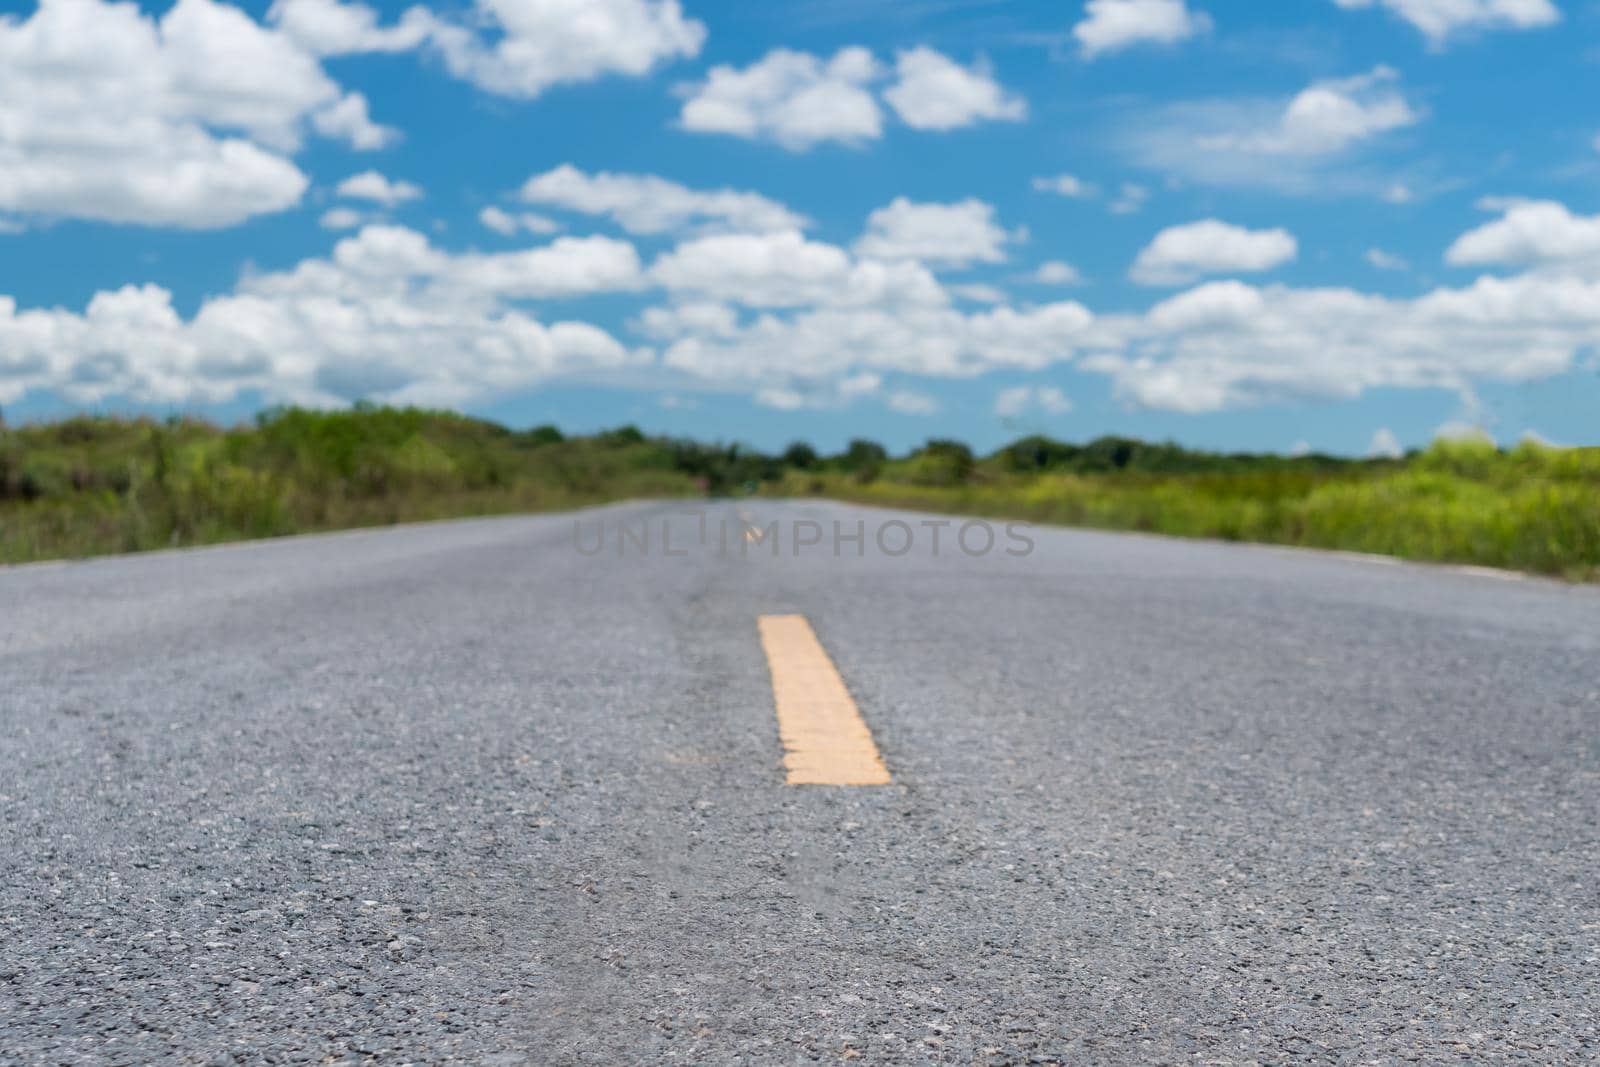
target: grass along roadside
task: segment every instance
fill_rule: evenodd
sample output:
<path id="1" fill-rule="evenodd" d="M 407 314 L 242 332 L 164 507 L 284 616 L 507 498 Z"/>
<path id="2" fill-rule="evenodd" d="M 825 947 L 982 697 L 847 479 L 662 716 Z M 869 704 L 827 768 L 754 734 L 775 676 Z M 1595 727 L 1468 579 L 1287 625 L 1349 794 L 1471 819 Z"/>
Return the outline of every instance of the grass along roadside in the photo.
<path id="1" fill-rule="evenodd" d="M 775 456 L 732 445 L 646 437 L 633 427 L 570 438 L 550 426 L 518 431 L 457 413 L 361 406 L 336 412 L 275 408 L 247 425 L 225 428 L 194 419 L 74 418 L 0 430 L 0 563 L 103 554 L 415 521 L 572 508 L 639 497 L 686 497 L 752 492 L 789 496 L 824 496 L 869 504 L 1077 526 L 1334 549 L 1519 570 L 1585 581 L 1600 577 L 1600 449 L 1559 449 L 1528 443 L 1503 451 L 1486 440 L 1443 441 L 1401 459 L 1222 454 L 1112 437 L 1077 446 L 1034 435 L 980 458 L 959 442 L 936 439 L 898 458 L 864 439 L 829 457 L 800 442 Z"/>
<path id="2" fill-rule="evenodd" d="M 632 430 L 568 441 L 549 427 L 521 432 L 447 413 L 362 407 L 350 412 L 274 411 L 250 426 L 224 429 L 196 420 L 135 420 L 84 418 L 0 431 L 0 563 L 156 549 L 436 519 L 565 509 L 629 498 L 703 495 L 706 481 L 692 474 L 692 464 Z"/>
<path id="3" fill-rule="evenodd" d="M 827 472 L 787 476 L 772 493 L 817 495 L 874 505 L 1032 521 L 1037 523 L 1352 551 L 1423 561 L 1478 565 L 1590 581 L 1600 578 L 1600 450 L 1551 449 L 1528 443 L 1508 452 L 1481 441 L 1440 442 L 1402 461 L 1172 473 L 1145 471 L 1017 471 L 1000 464 L 945 484 L 930 484 L 925 472 L 886 469 L 869 482 Z"/>

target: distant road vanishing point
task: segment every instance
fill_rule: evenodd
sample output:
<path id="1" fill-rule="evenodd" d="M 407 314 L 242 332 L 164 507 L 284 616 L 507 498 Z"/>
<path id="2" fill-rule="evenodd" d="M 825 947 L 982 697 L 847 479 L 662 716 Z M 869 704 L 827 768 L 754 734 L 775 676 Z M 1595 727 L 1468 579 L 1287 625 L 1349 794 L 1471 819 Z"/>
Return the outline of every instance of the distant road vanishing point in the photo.
<path id="1" fill-rule="evenodd" d="M 973 552 L 957 521 L 820 502 L 632 503 L 574 514 L 448 522 L 0 571 L 0 1061 L 22 1063 L 1153 1063 L 1596 1062 L 1600 1043 L 1600 589 L 1332 554 L 1040 528 Z"/>

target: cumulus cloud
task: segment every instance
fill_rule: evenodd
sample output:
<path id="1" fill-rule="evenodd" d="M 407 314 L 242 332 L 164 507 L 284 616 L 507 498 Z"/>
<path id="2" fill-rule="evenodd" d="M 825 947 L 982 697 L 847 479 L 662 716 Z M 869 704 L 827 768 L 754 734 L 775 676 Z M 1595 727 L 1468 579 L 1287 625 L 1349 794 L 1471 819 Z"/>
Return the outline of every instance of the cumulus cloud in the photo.
<path id="1" fill-rule="evenodd" d="M 1404 450 L 1394 433 L 1389 428 L 1381 428 L 1374 433 L 1366 454 L 1370 457 L 1394 459 L 1401 458 L 1404 454 Z"/>
<path id="2" fill-rule="evenodd" d="M 368 151 L 380 149 L 397 141 L 401 135 L 397 130 L 377 124 L 370 117 L 368 99 L 360 92 L 350 92 L 334 103 L 312 114 L 311 125 L 318 134 L 331 139 L 344 141 L 357 150 Z"/>
<path id="3" fill-rule="evenodd" d="M 609 74 L 643 76 L 669 60 L 697 56 L 707 35 L 703 23 L 685 17 L 678 0 L 474 0 L 472 21 L 467 26 L 433 19 L 428 38 L 452 73 L 491 93 L 530 100 L 557 85 L 590 81 Z"/>
<path id="4" fill-rule="evenodd" d="M 1094 195 L 1095 191 L 1094 186 L 1070 174 L 1061 174 L 1049 177 L 1036 177 L 1031 184 L 1034 191 L 1046 192 L 1070 198 L 1086 198 Z"/>
<path id="5" fill-rule="evenodd" d="M 693 228 L 758 232 L 801 229 L 810 223 L 805 217 L 760 194 L 729 189 L 699 191 L 653 175 L 599 173 L 590 175 L 567 163 L 531 178 L 522 186 L 519 195 L 524 202 L 610 218 L 632 234 L 657 234 Z"/>
<path id="6" fill-rule="evenodd" d="M 1006 388 L 997 394 L 994 410 L 996 415 L 1006 419 L 1017 418 L 1034 410 L 1053 415 L 1065 414 L 1072 410 L 1071 401 L 1061 388 L 1050 386 L 1024 386 Z"/>
<path id="7" fill-rule="evenodd" d="M 422 6 L 410 8 L 396 25 L 380 27 L 377 12 L 363 3 L 346 3 L 339 0 L 275 0 L 267 15 L 268 21 L 307 50 L 324 57 L 364 53 L 406 51 L 417 47 L 428 39 L 434 24 L 431 14 Z"/>
<path id="8" fill-rule="evenodd" d="M 337 195 L 346 198 L 368 200 L 390 208 L 409 201 L 419 199 L 424 195 L 421 187 L 411 182 L 391 180 L 377 171 L 369 170 L 342 180 L 336 188 Z"/>
<path id="9" fill-rule="evenodd" d="M 1370 265 L 1379 270 L 1390 271 L 1403 271 L 1409 269 L 1409 264 L 1403 257 L 1379 248 L 1371 248 L 1365 254 L 1365 258 Z"/>
<path id="10" fill-rule="evenodd" d="M 931 416 L 938 413 L 941 407 L 935 398 L 926 394 L 910 390 L 896 390 L 888 395 L 885 402 L 889 408 L 899 414 L 921 417 Z"/>
<path id="11" fill-rule="evenodd" d="M 713 301 L 692 301 L 672 306 L 648 308 L 639 318 L 635 327 L 648 336 L 661 341 L 671 341 L 685 336 L 734 337 L 739 329 L 739 313 L 731 306 Z"/>
<path id="12" fill-rule="evenodd" d="M 557 232 L 562 228 L 553 220 L 532 212 L 511 213 L 497 206 L 491 205 L 483 208 L 478 217 L 481 224 L 503 236 L 511 236 L 523 231 L 536 234 L 549 234 Z"/>
<path id="13" fill-rule="evenodd" d="M 770 139 L 793 151 L 803 151 L 828 140 L 854 144 L 877 139 L 882 133 L 882 112 L 869 86 L 882 75 L 880 66 L 867 49 L 847 46 L 826 60 L 808 53 L 778 48 L 744 70 L 724 65 L 714 66 L 703 83 L 690 88 L 680 115 L 681 126 L 691 131 L 724 134 L 750 139 Z"/>
<path id="14" fill-rule="evenodd" d="M 375 148 L 391 135 L 368 118 L 366 98 L 344 91 L 323 71 L 316 56 L 286 35 L 257 23 L 238 8 L 208 0 L 179 0 L 157 21 L 134 6 L 90 0 L 46 0 L 27 20 L 0 19 L 0 212 L 194 228 L 217 228 L 298 204 L 309 182 L 289 158 L 309 131 L 345 140 L 355 148 Z"/>
<path id="15" fill-rule="evenodd" d="M 367 215 L 357 210 L 345 206 L 328 210 L 319 218 L 319 225 L 326 229 L 333 230 L 346 230 L 358 228 L 367 221 Z"/>
<path id="16" fill-rule="evenodd" d="M 257 392 L 268 398 L 321 404 L 361 396 L 405 402 L 461 403 L 562 375 L 620 372 L 649 359 L 605 332 L 577 321 L 546 326 L 523 309 L 522 302 L 660 287 L 670 300 L 640 315 L 636 329 L 666 347 L 660 369 L 733 389 L 786 391 L 806 404 L 843 402 L 857 383 L 894 376 L 968 378 L 998 370 L 1036 371 L 1061 362 L 1110 376 L 1117 397 L 1135 406 L 1192 413 L 1319 398 L 1352 399 L 1374 389 L 1445 389 L 1469 395 L 1480 382 L 1530 382 L 1569 371 L 1600 343 L 1600 280 L 1551 267 L 1398 300 L 1340 288 L 1255 287 L 1235 280 L 1204 283 L 1137 314 L 1094 315 L 1078 302 L 962 311 L 919 263 L 874 261 L 798 235 L 720 235 L 689 240 L 645 271 L 629 243 L 604 237 L 572 238 L 500 254 L 446 252 L 408 228 L 370 225 L 323 257 L 282 272 L 248 275 L 231 294 L 208 299 L 191 319 L 178 316 L 167 293 L 155 287 L 131 287 L 97 295 L 82 312 L 20 308 L 0 297 L 0 404 L 31 390 L 48 390 L 80 403 L 115 397 L 167 402 L 209 402 Z"/>
<path id="17" fill-rule="evenodd" d="M 1203 144 L 1209 147 L 1249 154 L 1304 156 L 1337 153 L 1380 134 L 1414 124 L 1422 117 L 1393 86 L 1399 75 L 1390 68 L 1380 66 L 1364 75 L 1316 83 L 1295 96 L 1275 123 L 1261 131 L 1227 132 L 1216 134 Z"/>
<path id="18" fill-rule="evenodd" d="M 907 259 L 940 266 L 963 267 L 979 262 L 993 263 L 1005 260 L 1005 246 L 1012 237 L 996 222 L 993 206 L 973 198 L 951 204 L 917 203 L 901 197 L 870 214 L 866 233 L 854 244 L 856 253 L 865 257 L 888 260 Z"/>
<path id="19" fill-rule="evenodd" d="M 1085 17 L 1072 28 L 1085 58 L 1093 58 L 1141 44 L 1174 44 L 1208 31 L 1212 24 L 1208 15 L 1188 9 L 1185 0 L 1088 0 L 1085 6 Z"/>
<path id="20" fill-rule="evenodd" d="M 1577 216 L 1561 203 L 1548 201 L 1522 201 L 1506 204 L 1501 218 L 1467 232 L 1452 243 L 1445 255 L 1447 263 L 1457 266 L 1532 266 L 1546 268 L 1580 269 L 1600 277 L 1600 216 Z"/>
<path id="21" fill-rule="evenodd" d="M 946 296 L 933 275 L 918 262 L 855 259 L 836 245 L 808 240 L 796 230 L 765 234 L 735 234 L 708 236 L 685 242 L 659 258 L 649 272 L 655 282 L 671 291 L 758 308 L 932 304 L 944 303 Z"/>
<path id="22" fill-rule="evenodd" d="M 753 398 L 758 405 L 781 410 L 819 409 L 836 408 L 878 393 L 883 383 L 882 375 L 864 372 L 840 379 L 830 384 L 811 383 L 801 387 L 770 387 L 757 390 Z M 910 403 L 914 405 L 917 394 L 901 391 L 888 398 L 889 405 Z"/>
<path id="23" fill-rule="evenodd" d="M 931 48 L 919 47 L 898 53 L 896 64 L 896 81 L 885 93 L 885 99 L 902 121 L 912 128 L 943 131 L 972 125 L 982 121 L 1018 121 L 1027 115 L 1027 104 L 1021 97 L 1008 92 L 995 80 L 985 64 L 964 67 Z"/>
<path id="24" fill-rule="evenodd" d="M 1422 31 L 1432 47 L 1439 48 L 1451 37 L 1463 32 L 1501 29 L 1524 30 L 1553 25 L 1561 20 L 1560 11 L 1551 0 L 1333 0 L 1342 9 L 1363 9 L 1380 6 Z"/>
<path id="25" fill-rule="evenodd" d="M 1047 261 L 1039 266 L 1030 277 L 1032 281 L 1045 285 L 1068 286 L 1082 284 L 1083 278 L 1077 268 L 1063 261 Z"/>
<path id="26" fill-rule="evenodd" d="M 806 397 L 794 389 L 773 387 L 758 390 L 754 398 L 758 405 L 785 411 L 794 411 L 806 406 Z"/>
<path id="27" fill-rule="evenodd" d="M 998 307 L 971 312 L 960 310 L 924 263 L 911 259 L 883 260 L 790 233 L 717 235 L 687 241 L 655 262 L 648 276 L 674 296 L 675 306 L 650 310 L 641 318 L 651 337 L 670 344 L 662 360 L 669 369 L 719 383 L 786 391 L 809 402 L 839 402 L 846 381 L 878 381 L 888 373 L 941 377 L 970 377 L 998 367 L 1033 369 L 1075 357 L 1095 318 L 1073 301 L 1022 309 Z M 1003 301 L 1005 294 L 993 289 L 980 296 Z"/>
<path id="28" fill-rule="evenodd" d="M 1389 178 L 1335 169 L 1388 134 L 1415 125 L 1425 117 L 1398 88 L 1399 74 L 1381 65 L 1362 75 L 1316 82 L 1287 100 L 1219 100 L 1173 105 L 1140 122 L 1126 142 L 1137 162 L 1175 175 L 1210 184 L 1271 187 L 1287 192 L 1362 192 L 1383 197 L 1400 185 Z"/>
<path id="29" fill-rule="evenodd" d="M 1298 254 L 1297 240 L 1284 229 L 1252 230 L 1211 219 L 1164 229 L 1139 254 L 1130 272 L 1131 279 L 1143 285 L 1163 286 L 1188 284 L 1207 274 L 1266 271 L 1293 260 Z"/>
<path id="30" fill-rule="evenodd" d="M 948 286 L 951 296 L 979 303 L 999 305 L 1006 303 L 1009 298 L 1005 291 L 993 285 L 982 283 L 965 283 Z"/>
<path id="31" fill-rule="evenodd" d="M 0 404 L 37 390 L 85 403 L 117 398 L 151 402 L 210 403 L 247 395 L 306 404 L 361 398 L 460 405 L 566 375 L 667 375 L 810 407 L 920 388 L 907 378 L 969 379 L 996 371 L 1036 371 L 1065 362 L 1109 377 L 1116 395 L 1129 405 L 1194 413 L 1313 398 L 1350 399 L 1374 389 L 1445 389 L 1469 396 L 1478 384 L 1534 381 L 1569 371 L 1600 345 L 1600 277 L 1569 237 L 1463 238 L 1464 258 L 1530 268 L 1400 300 L 1351 290 L 1213 281 L 1176 294 L 1141 313 L 1095 314 L 1075 300 L 1016 307 L 997 289 L 982 294 L 989 307 L 941 284 L 926 259 L 956 255 L 946 246 L 883 259 L 870 244 L 847 248 L 808 238 L 798 230 L 687 234 L 646 268 L 630 242 L 604 236 L 570 237 L 498 253 L 447 251 L 413 229 L 367 224 L 323 255 L 282 271 L 247 274 L 231 292 L 208 298 L 186 318 L 158 286 L 133 286 L 98 294 L 81 310 L 23 309 L 0 297 Z M 1160 234 L 1141 257 L 1151 274 L 1170 280 L 1218 271 L 1260 270 L 1294 255 L 1292 237 L 1278 230 L 1253 231 L 1212 221 Z M 649 293 L 652 305 L 627 326 L 629 335 L 663 347 L 660 358 L 592 325 L 533 313 L 565 298 Z M 1022 410 L 1047 412 L 1067 401 L 1033 388 Z M 1486 232 L 1528 204 L 1506 201 Z M 998 246 L 971 243 L 954 261 Z"/>
<path id="32" fill-rule="evenodd" d="M 703 82 L 681 88 L 684 99 L 679 125 L 688 130 L 773 141 L 797 153 L 830 141 L 854 146 L 882 137 L 884 116 L 876 91 L 889 72 L 867 48 L 843 47 L 830 58 L 784 48 L 776 49 L 744 69 L 721 65 L 713 68 Z M 986 121 L 1017 121 L 1027 116 L 1026 100 L 1000 86 L 983 60 L 967 68 L 932 48 L 921 46 L 897 54 L 893 81 L 883 93 L 883 101 L 911 129 L 946 131 Z"/>
<path id="33" fill-rule="evenodd" d="M 0 298 L 0 403 L 33 389 L 49 389 L 75 402 L 94 403 L 109 396 L 164 403 L 220 402 L 247 393 L 290 402 L 325 404 L 363 397 L 400 403 L 461 404 L 563 375 L 630 366 L 649 359 L 592 325 L 579 322 L 540 323 L 516 302 L 630 289 L 640 284 L 640 264 L 630 244 L 602 237 L 564 238 L 545 246 L 498 254 L 452 254 L 433 247 L 421 233 L 393 226 L 371 226 L 337 244 L 329 258 L 306 260 L 288 271 L 247 275 L 231 294 L 208 298 L 187 321 L 174 310 L 170 294 L 155 285 L 98 293 L 83 312 L 18 309 L 11 298 Z"/>
<path id="34" fill-rule="evenodd" d="M 669 368 L 724 383 L 801 383 L 813 386 L 861 373 L 898 373 L 928 377 L 967 378 L 1001 368 L 1033 370 L 1073 359 L 1087 342 L 1094 315 L 1077 303 L 1065 302 L 1026 309 L 996 308 L 966 314 L 945 304 L 876 305 L 807 308 L 790 315 L 763 313 L 728 337 L 689 335 L 676 340 L 662 357 Z"/>
<path id="35" fill-rule="evenodd" d="M 1349 289 L 1258 288 L 1236 281 L 1210 282 L 1166 300 L 1141 316 L 1108 317 L 1098 322 L 1096 339 L 1103 348 L 1083 364 L 1111 375 L 1121 396 L 1141 406 L 1195 413 L 1309 398 L 1351 399 L 1377 388 L 1433 388 L 1467 392 L 1476 381 L 1526 382 L 1562 373 L 1574 366 L 1578 353 L 1600 343 L 1600 283 L 1579 278 L 1529 274 L 1507 279 L 1483 278 L 1464 288 L 1436 290 L 1412 300 L 1394 300 Z"/>
<path id="36" fill-rule="evenodd" d="M 381 25 L 377 10 L 358 0 L 276 0 L 267 16 L 285 35 L 313 54 L 328 56 L 424 49 L 440 57 L 449 72 L 487 92 L 519 99 L 533 99 L 557 85 L 587 82 L 609 75 L 643 76 L 670 60 L 697 56 L 706 36 L 704 24 L 684 16 L 679 0 L 473 0 L 466 19 L 444 18 L 420 3 L 407 9 L 394 24 Z"/>

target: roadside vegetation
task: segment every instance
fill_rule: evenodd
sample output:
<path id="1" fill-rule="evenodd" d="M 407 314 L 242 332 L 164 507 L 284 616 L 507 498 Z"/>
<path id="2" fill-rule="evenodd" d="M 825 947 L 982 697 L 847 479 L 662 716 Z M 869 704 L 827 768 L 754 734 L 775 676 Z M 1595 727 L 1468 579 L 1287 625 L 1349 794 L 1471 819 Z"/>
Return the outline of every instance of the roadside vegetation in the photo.
<path id="1" fill-rule="evenodd" d="M 957 441 L 934 440 L 902 457 L 864 439 L 831 456 L 797 443 L 779 455 L 677 439 L 647 437 L 632 427 L 572 438 L 549 426 L 517 432 L 487 421 L 444 412 L 359 406 L 344 412 L 273 409 L 246 426 L 224 428 L 200 421 L 80 417 L 0 430 L 0 562 L 90 555 L 429 519 L 567 508 L 633 497 L 679 497 L 749 493 L 830 497 L 878 505 L 1155 533 L 1324 547 L 1509 568 L 1584 580 L 1600 577 L 1600 449 L 1556 449 L 1529 443 L 1504 451 L 1485 441 L 1448 441 L 1394 461 L 1211 453 L 1114 437 L 1076 445 L 1034 435 L 981 457 Z"/>
<path id="2" fill-rule="evenodd" d="M 1080 446 L 1030 436 L 981 459 L 956 442 L 934 441 L 907 457 L 860 464 L 831 460 L 807 472 L 787 472 L 772 493 L 821 495 L 880 505 L 1179 536 L 1276 543 L 1391 555 L 1416 560 L 1475 564 L 1587 580 L 1600 579 L 1600 449 L 1559 449 L 1528 442 L 1506 451 L 1485 440 L 1443 440 L 1401 459 L 1354 460 L 1320 455 L 1298 457 L 1209 453 L 1109 437 Z"/>

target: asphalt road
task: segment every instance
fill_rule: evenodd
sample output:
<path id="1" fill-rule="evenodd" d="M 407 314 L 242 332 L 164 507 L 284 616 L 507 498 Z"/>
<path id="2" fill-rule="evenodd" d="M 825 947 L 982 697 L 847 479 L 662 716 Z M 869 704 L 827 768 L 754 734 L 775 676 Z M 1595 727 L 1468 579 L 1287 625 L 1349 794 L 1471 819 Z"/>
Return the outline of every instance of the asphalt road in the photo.
<path id="1" fill-rule="evenodd" d="M 458 522 L 0 571 L 0 1061 L 24 1063 L 916 1063 L 1582 1063 L 1600 1055 L 1600 590 L 1305 552 L 1037 529 L 1031 554 L 967 556 L 910 517 L 822 503 L 712 504 L 707 546 L 680 505 L 640 504 L 560 516 Z M 804 614 L 854 697 L 894 782 L 862 788 L 786 785 L 758 616 Z M 720 554 L 715 531 L 743 510 L 781 544 L 738 537 Z M 895 517 L 911 524 L 915 547 L 903 557 L 880 552 L 873 535 Z M 864 559 L 830 544 L 833 521 L 867 523 Z M 650 551 L 615 544 L 622 521 L 652 526 Z M 794 557 L 789 543 L 810 520 L 825 538 Z"/>

